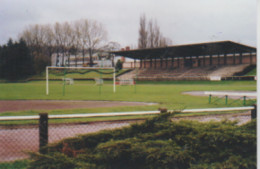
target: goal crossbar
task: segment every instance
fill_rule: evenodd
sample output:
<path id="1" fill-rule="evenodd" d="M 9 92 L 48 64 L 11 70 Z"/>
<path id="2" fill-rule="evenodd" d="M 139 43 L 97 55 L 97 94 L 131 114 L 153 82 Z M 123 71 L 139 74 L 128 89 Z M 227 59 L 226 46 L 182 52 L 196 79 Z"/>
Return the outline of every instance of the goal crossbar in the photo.
<path id="1" fill-rule="evenodd" d="M 46 69 L 46 95 L 49 95 L 49 69 L 76 69 L 81 70 L 79 69 L 83 70 L 82 69 L 94 70 L 98 70 L 102 69 L 103 70 L 108 69 L 112 70 L 110 69 L 113 69 L 113 91 L 115 94 L 116 90 L 116 69 L 113 67 L 59 67 L 51 66 L 47 66 Z"/>

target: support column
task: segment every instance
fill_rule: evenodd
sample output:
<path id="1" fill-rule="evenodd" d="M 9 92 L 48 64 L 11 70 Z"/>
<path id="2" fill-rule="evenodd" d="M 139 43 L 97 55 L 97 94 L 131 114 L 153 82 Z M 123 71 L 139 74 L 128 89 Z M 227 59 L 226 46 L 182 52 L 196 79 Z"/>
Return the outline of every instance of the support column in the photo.
<path id="1" fill-rule="evenodd" d="M 184 55 L 183 61 L 184 67 L 186 67 L 185 62 L 186 64 L 186 57 Z"/>
<path id="2" fill-rule="evenodd" d="M 155 57 L 154 62 L 154 68 L 156 68 L 157 64 L 157 59 Z"/>
<path id="3" fill-rule="evenodd" d="M 142 59 L 140 59 L 140 68 L 142 68 Z"/>
<path id="4" fill-rule="evenodd" d="M 239 59 L 239 63 L 242 64 L 243 63 L 242 58 L 242 53 L 240 53 Z"/>
<path id="5" fill-rule="evenodd" d="M 172 57 L 171 68 L 174 68 L 174 57 Z"/>
<path id="6" fill-rule="evenodd" d="M 143 67 L 146 68 L 146 59 L 144 59 L 143 63 Z"/>
<path id="7" fill-rule="evenodd" d="M 193 67 L 193 63 L 192 56 L 190 56 L 190 67 Z"/>
<path id="8" fill-rule="evenodd" d="M 253 63 L 252 58 L 252 52 L 250 52 L 250 64 L 252 64 Z"/>
<path id="9" fill-rule="evenodd" d="M 218 56 L 218 65 L 220 65 L 220 55 L 219 52 L 217 58 Z"/>
<path id="10" fill-rule="evenodd" d="M 227 55 L 228 54 L 224 53 L 224 65 L 228 64 L 227 63 Z"/>
<path id="11" fill-rule="evenodd" d="M 177 60 L 178 68 L 180 68 L 180 58 L 179 56 Z"/>
<path id="12" fill-rule="evenodd" d="M 134 59 L 134 68 L 136 68 L 136 59 Z"/>
<path id="13" fill-rule="evenodd" d="M 236 56 L 235 55 L 237 54 L 233 53 L 233 63 L 235 66 L 236 62 Z"/>
<path id="14" fill-rule="evenodd" d="M 150 58 L 150 68 L 152 68 L 152 58 Z"/>
<path id="15" fill-rule="evenodd" d="M 210 61 L 210 67 L 212 64 L 212 55 L 210 53 L 210 59 L 209 57 Z"/>
<path id="16" fill-rule="evenodd" d="M 166 70 L 168 67 L 168 58 L 165 59 L 166 63 L 165 66 L 166 64 Z"/>
<path id="17" fill-rule="evenodd" d="M 206 64 L 206 57 L 207 56 L 203 55 L 203 65 L 205 68 Z"/>
<path id="18" fill-rule="evenodd" d="M 197 66 L 198 67 L 200 67 L 199 56 L 196 56 Z"/>
<path id="19" fill-rule="evenodd" d="M 162 58 L 160 58 L 160 66 L 162 69 Z"/>

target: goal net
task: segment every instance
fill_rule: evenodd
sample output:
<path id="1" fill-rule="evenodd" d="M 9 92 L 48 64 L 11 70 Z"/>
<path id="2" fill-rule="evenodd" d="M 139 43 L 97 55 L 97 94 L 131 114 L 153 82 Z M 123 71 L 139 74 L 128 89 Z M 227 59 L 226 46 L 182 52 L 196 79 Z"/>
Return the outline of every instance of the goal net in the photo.
<path id="1" fill-rule="evenodd" d="M 49 80 L 59 80 L 63 81 L 63 85 L 72 85 L 74 84 L 74 80 L 93 80 L 95 81 L 95 85 L 99 85 L 100 86 L 104 84 L 104 79 L 112 79 L 113 81 L 113 92 L 116 92 L 116 84 L 115 86 L 116 79 L 116 71 L 114 67 L 52 67 L 48 66 L 47 68 L 46 66 L 46 95 L 49 95 Z"/>

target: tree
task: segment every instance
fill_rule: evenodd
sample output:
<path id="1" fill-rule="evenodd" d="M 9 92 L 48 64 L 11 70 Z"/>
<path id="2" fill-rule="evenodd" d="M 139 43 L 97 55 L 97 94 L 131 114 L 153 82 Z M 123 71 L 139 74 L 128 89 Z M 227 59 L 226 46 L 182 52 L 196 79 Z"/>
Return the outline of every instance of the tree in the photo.
<path id="1" fill-rule="evenodd" d="M 83 65 L 85 65 L 85 54 L 88 53 L 89 55 L 89 65 L 92 66 L 94 65 L 93 60 L 93 54 L 98 51 L 102 49 L 105 44 L 106 46 L 106 37 L 107 33 L 102 24 L 97 22 L 93 20 L 84 19 L 82 20 L 78 20 L 71 23 L 66 22 L 62 23 L 57 22 L 53 25 L 32 25 L 28 27 L 21 33 L 20 37 L 24 39 L 30 48 L 31 54 L 35 59 L 44 58 L 49 57 L 49 61 L 53 55 L 56 51 L 56 66 L 60 65 L 64 67 L 65 60 L 65 56 L 68 57 L 68 65 L 70 65 L 70 59 L 72 52 L 75 54 L 75 61 L 77 67 L 77 53 L 82 52 L 83 58 Z M 44 63 L 50 64 L 50 61 Z M 43 67 L 40 64 L 39 67 Z M 57 63 L 61 61 L 61 63 Z"/>
<path id="2" fill-rule="evenodd" d="M 119 43 L 115 42 L 110 42 L 104 46 L 103 49 L 105 51 L 111 52 L 112 51 L 116 51 L 120 50 L 121 47 Z M 109 57 L 112 62 L 112 66 L 113 68 L 115 64 L 114 63 L 115 55 L 110 53 L 109 56 Z"/>
<path id="3" fill-rule="evenodd" d="M 119 59 L 119 61 L 118 59 L 115 67 L 117 72 L 118 71 L 121 70 L 123 67 L 123 62 Z"/>
<path id="4" fill-rule="evenodd" d="M 43 54 L 48 56 L 50 59 L 52 56 L 52 55 L 55 51 L 55 43 L 54 34 L 53 27 L 50 25 L 42 25 L 42 30 L 44 35 L 43 42 L 43 47 L 42 45 L 43 50 Z"/>
<path id="5" fill-rule="evenodd" d="M 89 22 L 87 34 L 87 43 L 89 54 L 90 59 L 89 64 L 91 68 L 94 65 L 93 60 L 93 53 L 101 48 L 102 48 L 103 43 L 105 42 L 107 37 L 107 33 L 104 28 L 102 24 L 92 20 L 89 20 Z"/>
<path id="6" fill-rule="evenodd" d="M 150 19 L 148 23 L 148 31 L 146 28 L 147 26 L 145 14 L 140 17 L 140 24 L 139 35 L 138 44 L 138 48 L 142 49 L 145 48 L 149 48 L 164 47 L 170 45 L 171 45 L 172 41 L 168 38 L 165 38 L 162 34 L 156 20 L 154 20 Z"/>
<path id="7" fill-rule="evenodd" d="M 80 50 L 80 49 L 82 46 L 81 40 L 82 36 L 81 29 L 81 23 L 80 21 L 76 21 L 73 23 L 72 30 L 73 28 L 73 33 L 75 37 L 74 44 L 73 44 L 75 51 L 74 49 L 75 55 L 75 65 L 77 68 L 78 61 L 77 54 Z"/>
<path id="8" fill-rule="evenodd" d="M 41 54 L 39 54 L 35 56 L 34 59 L 34 69 L 37 74 L 39 74 L 44 71 L 47 65 L 50 65 L 51 60 L 50 60 L 48 56 Z"/>
<path id="9" fill-rule="evenodd" d="M 154 25 L 151 19 L 149 22 L 149 30 L 148 34 L 149 32 L 148 37 L 148 46 L 151 48 L 158 47 L 156 46 L 155 45 L 155 34 Z"/>
<path id="10" fill-rule="evenodd" d="M 57 55 L 56 58 L 56 66 L 58 66 L 59 56 L 60 58 L 60 53 L 61 53 L 64 46 L 63 41 L 62 35 L 62 31 L 61 24 L 57 22 L 56 22 L 54 26 L 54 37 L 55 41 L 56 55 Z M 63 63 L 62 64 L 63 66 Z"/>
<path id="11" fill-rule="evenodd" d="M 65 53 L 66 52 L 68 56 L 68 66 L 70 66 L 70 58 L 73 46 L 75 39 L 75 33 L 74 35 L 73 30 L 71 26 L 68 22 L 65 22 L 63 25 L 64 42 Z"/>
<path id="12" fill-rule="evenodd" d="M 140 18 L 140 25 L 139 32 L 138 47 L 139 49 L 143 49 L 147 47 L 147 38 L 148 34 L 146 28 L 146 19 L 145 15 L 142 15 Z"/>
<path id="13" fill-rule="evenodd" d="M 29 49 L 30 53 L 34 60 L 34 66 L 37 71 L 35 72 L 40 72 L 44 70 L 46 70 L 45 69 L 41 62 L 39 62 L 39 58 L 44 58 L 45 61 L 46 59 L 45 65 L 46 63 L 45 67 L 49 65 L 50 65 L 51 57 L 54 52 L 54 37 L 52 27 L 49 25 L 41 25 L 35 24 L 37 25 L 32 25 L 28 27 L 20 34 L 20 38 L 23 39 L 26 43 Z M 40 64 L 39 66 L 36 64 Z"/>
<path id="14" fill-rule="evenodd" d="M 30 56 L 30 51 L 26 44 L 26 42 L 22 39 L 21 38 L 19 42 L 14 42 L 10 39 L 7 44 L 8 45 L 4 45 L 1 49 L 0 58 L 0 67 L 1 75 L 0 73 L 1 78 L 3 78 L 9 80 L 17 80 L 25 78 L 33 74 L 34 74 L 33 59 L 31 55 Z"/>

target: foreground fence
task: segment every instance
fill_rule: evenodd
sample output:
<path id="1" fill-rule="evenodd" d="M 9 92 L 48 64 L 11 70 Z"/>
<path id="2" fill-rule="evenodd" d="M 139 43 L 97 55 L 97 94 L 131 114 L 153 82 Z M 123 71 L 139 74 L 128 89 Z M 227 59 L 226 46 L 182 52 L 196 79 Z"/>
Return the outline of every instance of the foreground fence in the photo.
<path id="1" fill-rule="evenodd" d="M 84 124 L 48 124 L 49 119 L 62 119 L 75 118 L 98 117 L 120 116 L 141 115 L 149 115 L 158 114 L 162 112 L 168 110 L 162 109 L 159 111 L 149 111 L 127 112 L 96 113 L 82 114 L 56 115 L 50 115 L 43 113 L 39 115 L 33 116 L 4 116 L 0 117 L 0 121 L 21 120 L 34 120 L 38 121 L 38 125 L 29 126 L 19 125 L 19 127 L 14 126 L 10 127 L 4 126 L 5 125 L 0 126 L 0 163 L 5 162 L 17 160 L 27 158 L 28 156 L 26 152 L 29 151 L 39 151 L 42 153 L 46 153 L 40 148 L 50 143 L 56 142 L 69 137 L 74 137 L 79 134 L 83 134 L 95 132 L 106 129 L 111 129 L 118 128 L 129 125 L 132 121 L 124 121 L 96 122 Z M 188 109 L 180 111 L 183 113 L 210 112 L 233 111 L 251 111 L 251 118 L 256 118 L 256 106 L 249 106 L 247 107 L 239 107 L 221 108 L 199 109 Z"/>

